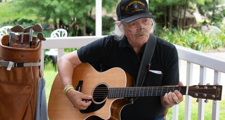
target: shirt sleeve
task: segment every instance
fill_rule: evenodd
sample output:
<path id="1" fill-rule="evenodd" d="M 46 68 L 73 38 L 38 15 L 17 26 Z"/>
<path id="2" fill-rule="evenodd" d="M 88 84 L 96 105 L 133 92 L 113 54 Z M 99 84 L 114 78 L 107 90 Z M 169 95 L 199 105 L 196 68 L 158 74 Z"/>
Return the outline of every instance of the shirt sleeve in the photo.
<path id="1" fill-rule="evenodd" d="M 78 56 L 82 63 L 83 62 L 94 63 L 100 61 L 102 54 L 102 52 L 103 48 L 102 49 L 103 43 L 103 38 L 101 39 L 99 39 L 91 43 L 87 44 L 87 45 L 82 47 L 77 50 L 77 52 Z"/>
<path id="2" fill-rule="evenodd" d="M 178 55 L 177 50 L 175 46 L 172 47 L 172 48 L 166 51 L 165 56 L 164 63 L 163 76 L 162 85 L 178 85 L 179 79 L 179 69 L 178 62 L 179 58 L 178 60 Z"/>

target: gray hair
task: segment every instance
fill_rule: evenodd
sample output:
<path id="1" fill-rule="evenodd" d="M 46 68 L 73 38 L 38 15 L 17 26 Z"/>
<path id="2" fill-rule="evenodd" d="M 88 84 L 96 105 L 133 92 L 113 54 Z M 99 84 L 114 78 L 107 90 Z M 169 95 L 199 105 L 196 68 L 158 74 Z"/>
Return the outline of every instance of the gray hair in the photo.
<path id="1" fill-rule="evenodd" d="M 116 40 L 122 40 L 124 36 L 124 31 L 123 24 L 121 24 L 121 21 L 117 21 L 117 23 L 116 21 L 114 27 L 115 27 L 114 31 L 110 32 L 112 33 L 110 34 L 114 36 Z M 151 17 L 150 19 L 152 23 L 152 26 L 150 30 L 150 33 L 153 33 L 156 25 L 156 23 Z"/>

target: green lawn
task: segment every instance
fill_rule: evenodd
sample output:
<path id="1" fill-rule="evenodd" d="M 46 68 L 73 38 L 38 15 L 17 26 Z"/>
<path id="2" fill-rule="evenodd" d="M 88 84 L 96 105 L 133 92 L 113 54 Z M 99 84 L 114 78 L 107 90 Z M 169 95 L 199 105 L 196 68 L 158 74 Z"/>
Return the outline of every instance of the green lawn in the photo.
<path id="1" fill-rule="evenodd" d="M 50 93 L 50 90 L 55 77 L 57 74 L 57 72 L 55 72 L 53 65 L 49 63 L 50 64 L 45 65 L 44 75 L 46 80 L 46 87 L 45 85 L 46 91 L 47 101 L 48 101 Z M 197 103 L 195 98 L 192 99 L 191 110 L 191 119 L 193 120 L 197 120 L 198 114 L 198 103 Z M 205 105 L 205 116 L 204 116 L 206 120 L 211 120 L 212 114 L 212 102 L 210 99 Z M 184 119 L 185 109 L 185 99 L 183 102 L 179 104 L 179 120 L 183 120 Z M 220 120 L 224 119 L 225 117 L 225 100 L 222 100 L 220 103 Z M 172 120 L 172 109 L 173 108 L 169 109 L 167 116 L 167 120 Z"/>

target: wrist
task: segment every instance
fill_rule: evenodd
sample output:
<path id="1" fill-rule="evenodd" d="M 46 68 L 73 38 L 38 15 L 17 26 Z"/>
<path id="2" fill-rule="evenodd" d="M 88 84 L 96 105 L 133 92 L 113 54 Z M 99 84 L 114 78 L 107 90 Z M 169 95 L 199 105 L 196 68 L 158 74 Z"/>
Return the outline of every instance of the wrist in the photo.
<path id="1" fill-rule="evenodd" d="M 64 88 L 64 92 L 63 90 L 65 96 L 67 96 L 67 92 L 71 90 L 74 90 L 74 87 L 72 85 L 68 85 Z"/>

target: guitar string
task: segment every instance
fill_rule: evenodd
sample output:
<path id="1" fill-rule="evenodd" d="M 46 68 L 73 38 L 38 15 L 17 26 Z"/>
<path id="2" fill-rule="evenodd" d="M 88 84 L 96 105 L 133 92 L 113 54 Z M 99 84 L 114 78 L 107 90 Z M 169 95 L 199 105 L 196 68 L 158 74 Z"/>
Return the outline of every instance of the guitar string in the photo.
<path id="1" fill-rule="evenodd" d="M 122 93 L 125 97 L 128 96 L 128 97 L 132 95 L 135 96 L 137 94 L 139 94 L 139 96 L 149 96 L 148 92 L 149 94 L 150 92 L 152 97 L 153 96 L 157 96 L 157 93 L 167 93 L 169 92 L 163 90 L 167 90 L 167 89 L 162 90 L 164 89 L 162 88 L 168 88 L 166 87 L 151 87 L 152 88 L 158 88 L 158 90 L 154 90 L 153 89 L 154 93 L 151 93 L 153 91 L 148 89 L 147 90 L 145 89 L 150 87 L 147 87 L 136 87 L 136 90 L 132 91 L 132 93 L 133 94 L 127 93 L 125 92 L 131 92 L 130 90 L 131 88 L 133 89 L 134 87 L 126 88 L 110 88 L 110 90 L 107 89 L 106 91 L 106 89 L 102 87 L 104 89 L 97 88 L 99 89 L 95 90 L 94 95 L 94 97 L 105 97 L 106 95 L 111 96 L 116 96 L 114 97 L 121 96 Z M 179 87 L 174 87 L 178 90 Z M 175 89 L 169 89 L 171 91 Z M 175 88 L 173 87 L 168 87 L 171 88 Z M 147 91 L 147 95 L 146 93 Z"/>

